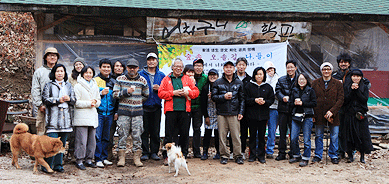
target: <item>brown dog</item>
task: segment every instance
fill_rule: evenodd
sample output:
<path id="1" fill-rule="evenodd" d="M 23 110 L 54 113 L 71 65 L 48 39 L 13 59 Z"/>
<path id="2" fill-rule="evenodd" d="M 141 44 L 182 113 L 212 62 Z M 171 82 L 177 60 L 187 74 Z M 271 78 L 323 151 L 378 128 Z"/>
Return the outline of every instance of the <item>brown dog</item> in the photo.
<path id="1" fill-rule="evenodd" d="M 18 123 L 13 130 L 13 134 L 10 140 L 11 150 L 13 154 L 12 165 L 19 169 L 22 168 L 18 164 L 18 156 L 21 152 L 23 150 L 31 156 L 35 157 L 34 172 L 37 172 L 38 163 L 45 167 L 49 173 L 54 172 L 43 158 L 46 158 L 54 156 L 59 153 L 64 153 L 65 149 L 62 142 L 59 138 L 52 138 L 45 135 L 41 136 L 36 135 L 28 133 L 29 129 L 27 125 L 23 123 Z"/>

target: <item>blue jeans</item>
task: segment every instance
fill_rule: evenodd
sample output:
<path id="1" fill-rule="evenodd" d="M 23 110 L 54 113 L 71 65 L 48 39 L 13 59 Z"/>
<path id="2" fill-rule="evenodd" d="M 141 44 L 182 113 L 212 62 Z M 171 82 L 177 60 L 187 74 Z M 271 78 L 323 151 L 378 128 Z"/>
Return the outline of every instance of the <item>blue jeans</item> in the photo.
<path id="1" fill-rule="evenodd" d="M 333 159 L 338 158 L 337 152 L 338 150 L 338 142 L 339 126 L 330 126 L 332 125 L 329 126 L 330 130 L 330 146 L 328 152 L 328 154 L 332 160 Z M 315 152 L 315 156 L 320 158 L 321 159 L 322 159 L 323 149 L 323 141 L 324 129 L 324 125 L 316 125 L 315 128 L 316 133 L 315 140 L 315 147 L 316 145 Z"/>
<path id="2" fill-rule="evenodd" d="M 60 153 L 52 157 L 46 158 L 45 159 L 45 160 L 53 170 L 63 169 L 63 163 L 62 165 L 63 157 L 64 153 Z M 47 136 L 54 138 L 62 137 L 61 138 L 62 143 L 63 141 L 63 147 L 65 147 L 68 134 L 69 133 L 63 132 L 51 132 L 53 133 L 48 133 Z M 45 169 L 42 165 L 42 169 L 45 170 Z"/>
<path id="3" fill-rule="evenodd" d="M 278 117 L 278 111 L 275 109 L 270 109 L 269 116 L 270 116 L 268 122 L 268 136 L 267 143 L 266 154 L 273 154 L 274 152 L 273 150 L 275 146 L 276 131 L 277 127 Z"/>
<path id="4" fill-rule="evenodd" d="M 291 145 L 293 152 L 293 157 L 300 157 L 299 140 L 300 129 L 302 128 L 303 130 L 304 146 L 304 150 L 302 158 L 304 160 L 309 160 L 311 155 L 311 134 L 313 125 L 312 118 L 307 118 L 301 123 L 293 121 L 292 120 L 291 133 Z"/>
<path id="5" fill-rule="evenodd" d="M 95 160 L 96 162 L 106 160 L 108 156 L 108 149 L 110 142 L 109 143 L 110 131 L 113 120 L 113 114 L 109 115 L 104 115 L 98 114 L 99 125 L 98 126 L 96 130 L 96 143 Z"/>

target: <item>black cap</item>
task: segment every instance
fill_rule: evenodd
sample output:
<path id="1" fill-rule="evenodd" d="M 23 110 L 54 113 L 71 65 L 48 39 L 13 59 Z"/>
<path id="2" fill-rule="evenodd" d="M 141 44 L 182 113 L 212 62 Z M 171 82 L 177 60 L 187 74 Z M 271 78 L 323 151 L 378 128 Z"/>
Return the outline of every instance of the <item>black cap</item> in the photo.
<path id="1" fill-rule="evenodd" d="M 228 61 L 224 63 L 223 67 L 227 65 L 228 64 L 232 64 L 230 65 L 235 66 L 233 62 L 232 61 Z"/>
<path id="2" fill-rule="evenodd" d="M 215 69 L 213 68 L 209 70 L 208 75 L 210 75 L 212 73 L 218 75 L 219 75 L 218 71 Z"/>
<path id="3" fill-rule="evenodd" d="M 127 66 L 134 66 L 139 67 L 139 63 L 136 59 L 132 58 L 129 60 L 128 59 Z"/>
<path id="4" fill-rule="evenodd" d="M 193 62 L 193 65 L 197 64 L 195 63 L 200 63 L 204 65 L 204 61 L 200 58 L 199 59 L 195 59 Z"/>

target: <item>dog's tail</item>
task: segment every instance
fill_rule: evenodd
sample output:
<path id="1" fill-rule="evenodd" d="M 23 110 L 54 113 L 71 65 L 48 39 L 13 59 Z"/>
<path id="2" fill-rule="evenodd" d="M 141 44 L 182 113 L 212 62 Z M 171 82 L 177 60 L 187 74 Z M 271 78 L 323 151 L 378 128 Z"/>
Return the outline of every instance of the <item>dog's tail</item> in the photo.
<path id="1" fill-rule="evenodd" d="M 20 123 L 16 125 L 13 131 L 14 134 L 20 134 L 28 132 L 29 128 L 27 124 L 23 123 Z"/>

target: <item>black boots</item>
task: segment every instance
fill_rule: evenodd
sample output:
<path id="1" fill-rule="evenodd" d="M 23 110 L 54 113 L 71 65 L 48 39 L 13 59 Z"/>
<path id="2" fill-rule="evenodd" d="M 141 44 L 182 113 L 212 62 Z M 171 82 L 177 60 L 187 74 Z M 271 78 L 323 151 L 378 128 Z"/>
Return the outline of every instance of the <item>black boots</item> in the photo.
<path id="1" fill-rule="evenodd" d="M 360 162 L 365 164 L 364 153 L 361 153 L 360 160 Z"/>
<path id="2" fill-rule="evenodd" d="M 345 162 L 350 163 L 354 161 L 353 155 L 353 152 L 351 151 L 352 152 L 347 152 L 348 158 L 349 159 Z"/>

